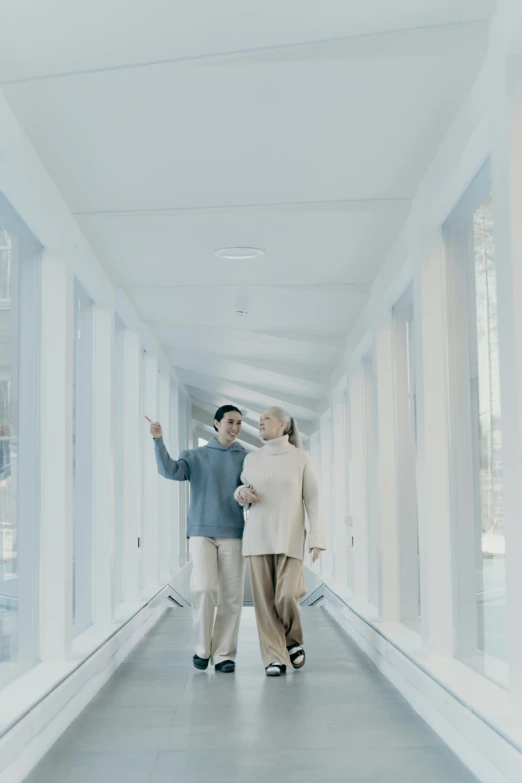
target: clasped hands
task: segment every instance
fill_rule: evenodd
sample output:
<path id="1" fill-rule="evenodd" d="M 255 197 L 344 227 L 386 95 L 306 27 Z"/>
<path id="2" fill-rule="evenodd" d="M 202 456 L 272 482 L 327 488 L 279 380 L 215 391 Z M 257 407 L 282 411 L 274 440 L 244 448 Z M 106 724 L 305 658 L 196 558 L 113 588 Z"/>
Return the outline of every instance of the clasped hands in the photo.
<path id="1" fill-rule="evenodd" d="M 253 487 L 243 486 L 240 490 L 238 494 L 242 501 L 245 503 L 252 505 L 260 502 L 260 499 L 256 491 Z"/>

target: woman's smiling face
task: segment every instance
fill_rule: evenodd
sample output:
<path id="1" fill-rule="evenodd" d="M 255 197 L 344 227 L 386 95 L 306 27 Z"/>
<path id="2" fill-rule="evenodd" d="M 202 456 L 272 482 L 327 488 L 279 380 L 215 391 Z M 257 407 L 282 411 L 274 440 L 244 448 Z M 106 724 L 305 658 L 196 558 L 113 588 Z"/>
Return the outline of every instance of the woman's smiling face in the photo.
<path id="1" fill-rule="evenodd" d="M 276 417 L 272 409 L 268 409 L 261 417 L 259 429 L 260 437 L 266 441 L 281 437 L 284 435 L 285 424 Z"/>

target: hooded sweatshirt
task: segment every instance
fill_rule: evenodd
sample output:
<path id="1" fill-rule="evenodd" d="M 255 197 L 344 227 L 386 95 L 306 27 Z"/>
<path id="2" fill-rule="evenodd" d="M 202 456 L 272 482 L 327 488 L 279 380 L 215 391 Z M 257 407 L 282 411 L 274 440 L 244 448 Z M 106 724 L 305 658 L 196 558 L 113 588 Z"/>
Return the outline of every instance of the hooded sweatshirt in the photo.
<path id="1" fill-rule="evenodd" d="M 191 486 L 190 501 L 187 523 L 187 538 L 198 536 L 216 538 L 243 538 L 244 516 L 243 511 L 234 499 L 234 493 L 239 484 L 244 460 L 247 453 L 243 446 L 235 442 L 228 448 L 222 445 L 217 438 L 213 438 L 208 444 L 202 447 L 182 452 L 177 461 L 171 458 L 165 446 L 162 437 L 154 440 L 155 446 L 155 455 L 159 473 L 166 478 L 178 481 L 189 481 Z"/>

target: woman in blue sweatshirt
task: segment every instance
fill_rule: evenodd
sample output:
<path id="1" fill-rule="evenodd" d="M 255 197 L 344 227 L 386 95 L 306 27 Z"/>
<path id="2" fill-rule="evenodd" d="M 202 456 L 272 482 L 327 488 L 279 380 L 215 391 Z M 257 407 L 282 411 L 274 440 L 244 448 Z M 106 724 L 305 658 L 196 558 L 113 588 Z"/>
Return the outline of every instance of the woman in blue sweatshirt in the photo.
<path id="1" fill-rule="evenodd" d="M 205 670 L 211 659 L 218 672 L 234 672 L 244 586 L 244 561 L 242 555 L 242 541 L 244 525 L 243 511 L 234 500 L 234 493 L 239 485 L 246 451 L 236 440 L 241 430 L 241 412 L 234 405 L 224 405 L 216 411 L 214 425 L 217 435 L 206 446 L 182 452 L 177 461 L 171 458 L 163 442 L 162 429 L 160 423 L 151 423 L 151 433 L 154 439 L 156 459 L 159 473 L 166 478 L 178 481 L 190 481 L 191 489 L 187 526 L 192 562 L 191 591 L 196 650 L 193 660 L 195 668 Z"/>

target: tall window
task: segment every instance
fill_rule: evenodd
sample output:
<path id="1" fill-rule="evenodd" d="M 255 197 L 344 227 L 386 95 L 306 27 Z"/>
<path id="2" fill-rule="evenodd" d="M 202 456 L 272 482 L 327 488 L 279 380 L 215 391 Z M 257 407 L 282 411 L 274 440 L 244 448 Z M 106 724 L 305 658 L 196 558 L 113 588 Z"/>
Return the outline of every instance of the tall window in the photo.
<path id="1" fill-rule="evenodd" d="M 454 481 L 453 494 L 454 531 L 456 540 L 457 626 L 458 654 L 470 665 L 503 684 L 507 683 L 507 634 L 505 561 L 506 545 L 504 530 L 502 448 L 496 271 L 493 214 L 488 164 L 486 165 L 455 209 L 445 228 L 448 245 L 451 314 L 455 335 L 460 330 L 466 338 L 452 348 L 452 386 Z"/>
<path id="2" fill-rule="evenodd" d="M 140 584 L 143 589 L 145 587 L 146 575 L 144 566 L 143 549 L 145 545 L 144 537 L 145 525 L 146 503 L 145 505 L 146 491 L 145 450 L 151 446 L 150 426 L 145 418 L 145 415 L 151 415 L 145 409 L 147 394 L 147 381 L 146 350 L 142 347 L 141 356 L 141 402 L 140 406 L 141 410 L 140 417 L 142 425 L 141 461 L 142 467 L 141 472 L 142 476 L 141 485 L 141 505 L 140 524 L 139 543 L 140 565 Z"/>
<path id="3" fill-rule="evenodd" d="M 400 615 L 402 622 L 416 629 L 420 626 L 421 607 L 420 598 L 420 571 L 416 472 L 417 440 L 414 340 L 414 316 L 412 287 L 411 284 L 393 307 L 395 385 L 395 408 L 396 414 L 398 530 L 399 587 Z"/>
<path id="4" fill-rule="evenodd" d="M 125 333 L 125 325 L 117 315 L 115 321 L 115 339 L 114 394 L 115 401 L 114 410 L 114 556 L 115 578 L 115 605 L 119 606 L 124 600 L 123 583 L 124 570 L 123 553 L 124 544 L 123 539 L 124 467 L 124 420 L 125 412 L 124 383 L 125 361 L 124 349 Z"/>
<path id="5" fill-rule="evenodd" d="M 376 487 L 377 465 L 377 436 L 375 383 L 373 365 L 373 354 L 371 350 L 362 360 L 363 380 L 365 471 L 366 501 L 367 544 L 368 572 L 368 601 L 378 607 L 379 597 L 380 562 L 379 551 L 378 511 Z"/>
<path id="6" fill-rule="evenodd" d="M 322 480 L 323 478 L 322 473 L 320 439 L 319 431 L 317 431 L 310 437 L 309 444 L 309 451 L 316 473 L 318 482 L 320 487 L 322 486 Z M 314 566 L 314 569 L 319 571 L 321 567 L 321 557 Z"/>
<path id="7" fill-rule="evenodd" d="M 73 554 L 73 625 L 75 633 L 79 633 L 91 624 L 92 602 L 91 598 L 92 588 L 92 396 L 93 334 L 92 301 L 78 281 L 75 281 L 74 294 L 74 367 L 73 390 L 73 477 L 74 499 Z"/>
<path id="8" fill-rule="evenodd" d="M 345 474 L 344 492 L 346 517 L 345 518 L 348 551 L 347 556 L 348 560 L 347 565 L 347 587 L 353 591 L 353 547 L 354 543 L 353 532 L 352 485 L 352 442 L 351 431 L 350 400 L 348 388 L 343 395 L 344 426 L 345 442 L 344 452 Z"/>
<path id="9" fill-rule="evenodd" d="M 38 433 L 37 410 L 38 388 L 38 346 L 35 337 L 39 332 L 38 283 L 42 248 L 0 192 L 0 688 L 38 661 Z"/>
<path id="10" fill-rule="evenodd" d="M 330 410 L 322 416 L 320 424 L 320 449 L 321 479 L 320 486 L 322 507 L 324 518 L 327 543 L 327 550 L 320 559 L 320 568 L 321 574 L 333 579 L 334 575 L 334 558 L 333 554 L 334 538 L 334 532 L 332 508 L 332 414 Z"/>

